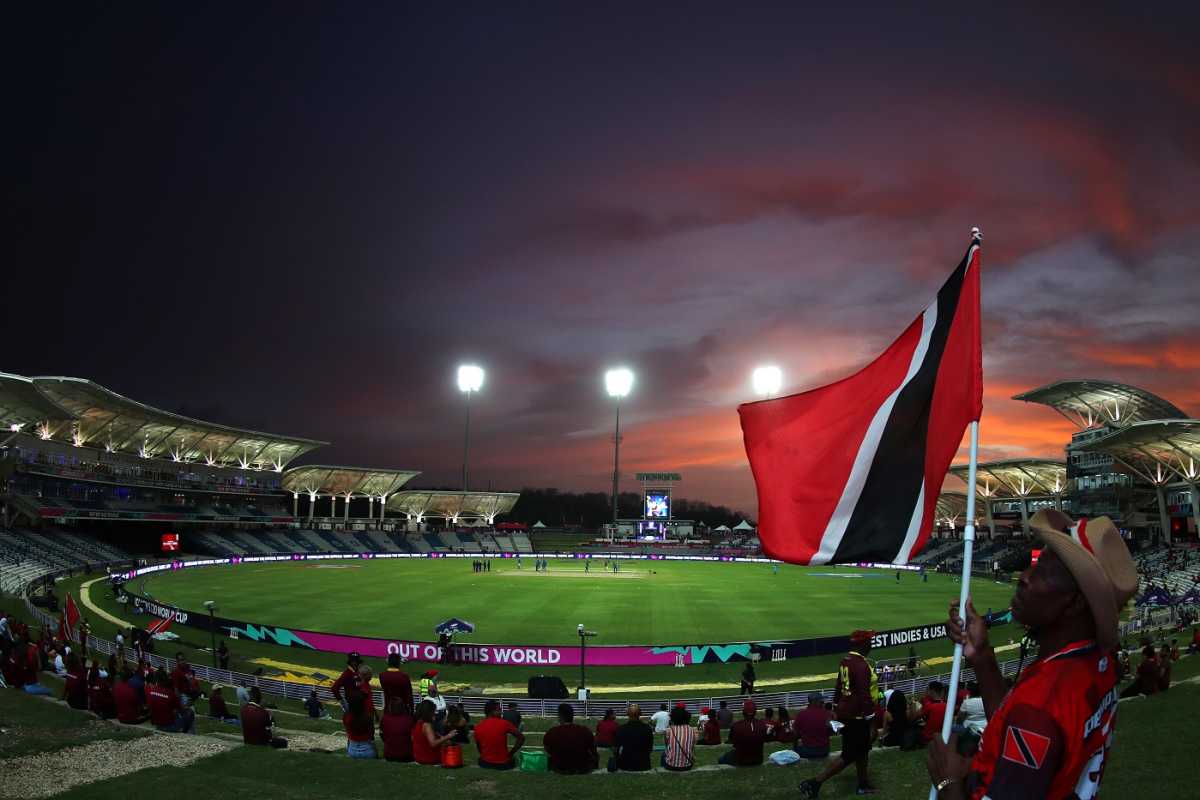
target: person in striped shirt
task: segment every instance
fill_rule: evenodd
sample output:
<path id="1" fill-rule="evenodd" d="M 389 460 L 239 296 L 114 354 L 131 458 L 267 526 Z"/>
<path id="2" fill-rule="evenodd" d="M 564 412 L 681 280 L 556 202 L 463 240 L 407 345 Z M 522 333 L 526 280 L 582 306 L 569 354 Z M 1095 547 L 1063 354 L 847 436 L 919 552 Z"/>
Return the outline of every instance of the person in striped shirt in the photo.
<path id="1" fill-rule="evenodd" d="M 681 705 L 670 712 L 669 722 L 665 735 L 666 746 L 662 758 L 662 766 L 669 771 L 689 771 L 695 766 L 694 751 L 696 740 L 696 729 L 691 726 L 690 713 Z"/>

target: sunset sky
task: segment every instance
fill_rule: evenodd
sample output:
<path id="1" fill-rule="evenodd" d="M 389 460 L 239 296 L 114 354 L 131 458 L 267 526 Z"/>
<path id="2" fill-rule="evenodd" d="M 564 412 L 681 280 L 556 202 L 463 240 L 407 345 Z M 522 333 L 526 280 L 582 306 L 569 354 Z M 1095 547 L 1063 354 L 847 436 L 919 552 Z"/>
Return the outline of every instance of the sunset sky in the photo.
<path id="1" fill-rule="evenodd" d="M 1059 378 L 1105 378 L 1145 387 L 1200 417 L 1200 58 L 1197 4 L 1120 16 L 1095 7 L 1080 15 L 946 5 L 919 11 L 857 7 L 770 9 L 746 5 L 574 4 L 427 4 L 368 11 L 367 4 L 252 4 L 221 12 L 183 4 L 53 5 L 19 26 L 19 80 L 3 192 L 18 246 L 5 276 L 2 371 L 87 377 L 132 398 L 208 420 L 333 441 L 308 461 L 424 470 L 418 485 L 454 485 L 461 466 L 464 400 L 454 385 L 455 366 L 469 359 L 489 371 L 472 408 L 472 476 L 476 488 L 538 486 L 608 491 L 614 407 L 603 391 L 603 369 L 625 363 L 638 379 L 622 410 L 624 471 L 679 470 L 681 495 L 756 510 L 735 406 L 751 398 L 749 373 L 758 363 L 778 363 L 792 392 L 848 375 L 880 352 L 922 309 L 963 255 L 971 226 L 982 227 L 985 382 L 982 456 L 1060 456 L 1072 426 L 1052 411 L 1008 398 Z"/>

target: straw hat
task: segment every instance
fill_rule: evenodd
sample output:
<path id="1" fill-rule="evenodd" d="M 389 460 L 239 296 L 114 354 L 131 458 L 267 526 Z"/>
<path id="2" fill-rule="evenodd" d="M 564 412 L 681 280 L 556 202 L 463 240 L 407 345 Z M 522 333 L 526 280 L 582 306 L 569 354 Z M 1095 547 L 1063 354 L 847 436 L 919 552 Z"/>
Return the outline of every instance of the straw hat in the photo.
<path id="1" fill-rule="evenodd" d="M 1077 523 L 1061 511 L 1048 509 L 1037 512 L 1030 521 L 1030 527 L 1038 536 L 1064 563 L 1076 580 L 1090 607 L 1095 623 L 1098 643 L 1105 649 L 1113 648 L 1118 642 L 1118 621 L 1120 612 L 1136 592 L 1138 581 L 1136 566 L 1114 523 L 1107 516 L 1091 519 L 1081 518 Z"/>

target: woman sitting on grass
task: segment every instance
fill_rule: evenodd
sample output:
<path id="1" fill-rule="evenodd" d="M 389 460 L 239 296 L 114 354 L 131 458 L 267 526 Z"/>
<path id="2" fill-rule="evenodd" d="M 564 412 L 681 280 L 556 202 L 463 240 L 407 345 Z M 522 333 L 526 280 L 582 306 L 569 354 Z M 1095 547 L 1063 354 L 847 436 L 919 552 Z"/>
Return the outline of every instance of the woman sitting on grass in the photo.
<path id="1" fill-rule="evenodd" d="M 416 710 L 416 721 L 412 729 L 413 758 L 416 763 L 424 765 L 441 765 L 441 746 L 455 737 L 457 731 L 453 730 L 442 736 L 438 736 L 434 730 L 434 723 L 435 705 L 428 700 L 422 700 Z"/>
<path id="2" fill-rule="evenodd" d="M 348 738 L 347 753 L 351 758 L 366 759 L 377 759 L 375 744 L 374 713 L 368 711 L 366 695 L 362 692 L 352 688 L 347 694 L 348 709 L 343 716 L 343 724 Z"/>
<path id="3" fill-rule="evenodd" d="M 690 726 L 690 714 L 684 707 L 677 707 L 670 712 L 669 724 L 665 734 L 666 745 L 662 758 L 662 766 L 669 771 L 689 771 L 695 766 L 694 749 L 696 739 L 696 730 Z"/>

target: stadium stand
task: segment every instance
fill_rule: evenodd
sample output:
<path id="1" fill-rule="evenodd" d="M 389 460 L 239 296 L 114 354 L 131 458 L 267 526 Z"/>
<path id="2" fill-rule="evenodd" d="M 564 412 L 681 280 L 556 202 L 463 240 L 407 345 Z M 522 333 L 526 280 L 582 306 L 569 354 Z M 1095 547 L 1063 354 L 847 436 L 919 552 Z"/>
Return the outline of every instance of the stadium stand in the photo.
<path id="1" fill-rule="evenodd" d="M 514 533 L 511 538 L 516 552 L 523 553 L 532 553 L 533 549 L 532 544 L 528 536 L 522 533 Z"/>

